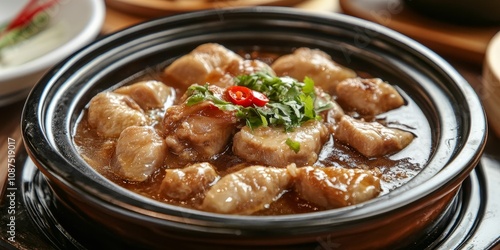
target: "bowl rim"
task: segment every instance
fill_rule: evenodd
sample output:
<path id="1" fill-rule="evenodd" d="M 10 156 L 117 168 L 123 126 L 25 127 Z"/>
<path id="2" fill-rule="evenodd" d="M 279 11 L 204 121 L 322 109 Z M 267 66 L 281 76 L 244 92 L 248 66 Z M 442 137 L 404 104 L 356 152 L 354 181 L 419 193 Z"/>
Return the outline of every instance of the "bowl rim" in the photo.
<path id="1" fill-rule="evenodd" d="M 487 132 L 485 113 L 477 95 L 473 89 L 461 75 L 448 63 L 434 52 L 415 41 L 395 31 L 374 23 L 337 13 L 323 14 L 306 12 L 290 8 L 265 6 L 267 7 L 258 7 L 200 11 L 151 20 L 111 34 L 98 40 L 59 64 L 58 71 L 52 71 L 44 77 L 41 84 L 37 85 L 28 98 L 23 111 L 22 129 L 28 153 L 38 161 L 37 166 L 54 181 L 67 186 L 73 192 L 97 203 L 101 202 L 131 216 L 138 216 L 146 220 L 152 220 L 159 219 L 159 223 L 165 223 L 169 220 L 179 225 L 190 224 L 199 226 L 200 230 L 208 223 L 217 223 L 223 220 L 226 227 L 240 227 L 255 228 L 264 226 L 275 227 L 293 226 L 306 220 L 315 220 L 318 225 L 341 223 L 327 218 L 339 219 L 339 216 L 345 216 L 345 220 L 361 220 L 370 216 L 375 216 L 398 208 L 420 199 L 445 185 L 449 185 L 452 178 L 460 175 L 464 179 L 478 162 L 484 148 Z M 47 96 L 46 84 L 54 84 L 53 78 L 57 78 L 70 64 L 75 63 L 87 53 L 97 49 L 122 37 L 134 37 L 143 30 L 168 22 L 174 23 L 179 20 L 212 16 L 218 16 L 222 18 L 228 15 L 242 15 L 273 14 L 326 22 L 336 22 L 363 27 L 370 27 L 406 46 L 410 47 L 414 52 L 425 58 L 444 73 L 450 80 L 454 82 L 463 94 L 469 109 L 475 111 L 467 115 L 470 121 L 468 134 L 463 135 L 468 143 L 461 145 L 460 152 L 454 152 L 454 157 L 448 161 L 448 166 L 427 181 L 426 184 L 391 193 L 363 204 L 337 209 L 298 215 L 260 216 L 224 215 L 183 208 L 154 201 L 137 194 L 129 194 L 129 199 L 119 200 L 104 192 L 99 193 L 93 188 L 85 186 L 83 182 L 71 183 L 67 175 L 60 173 L 50 165 L 58 165 L 63 166 L 70 163 L 51 149 L 50 142 L 44 142 L 47 138 L 46 125 L 38 119 L 46 107 L 40 104 Z M 148 205 L 140 205 L 143 201 L 148 201 Z M 397 195 L 399 200 L 390 199 Z M 178 215 L 183 219 L 172 218 Z M 46 152 L 40 154 L 40 148 Z M 464 164 L 472 167 L 463 168 Z M 161 212 L 169 210 L 166 215 Z"/>

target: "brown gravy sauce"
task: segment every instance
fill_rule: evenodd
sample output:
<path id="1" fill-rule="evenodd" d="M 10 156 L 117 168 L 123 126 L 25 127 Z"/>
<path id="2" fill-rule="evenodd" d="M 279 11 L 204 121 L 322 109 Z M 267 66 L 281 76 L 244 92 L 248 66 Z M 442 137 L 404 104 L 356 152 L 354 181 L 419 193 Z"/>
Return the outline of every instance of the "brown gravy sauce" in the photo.
<path id="1" fill-rule="evenodd" d="M 375 158 L 366 158 L 355 150 L 332 138 L 325 144 L 320 155 L 317 165 L 341 166 L 351 168 L 366 168 L 370 169 L 377 168 L 382 172 L 382 195 L 387 193 L 404 184 L 417 174 L 426 163 L 430 154 L 431 146 L 430 130 L 429 125 L 422 111 L 408 95 L 399 89 L 408 104 L 398 109 L 389 112 L 378 118 L 390 126 L 403 128 L 417 135 L 413 142 L 406 148 L 394 155 Z M 150 198 L 170 204 L 195 209 L 202 201 L 201 197 L 194 197 L 187 201 L 180 201 L 162 198 L 157 194 L 166 168 L 181 168 L 185 166 L 177 162 L 174 155 L 169 155 L 168 160 L 148 181 L 137 183 L 125 181 L 115 175 L 110 168 L 110 160 L 113 155 L 116 139 L 100 138 L 87 122 L 87 110 L 84 110 L 75 130 L 74 141 L 81 155 L 88 164 L 109 180 L 127 189 Z M 304 213 L 324 210 L 298 197 L 294 191 L 287 191 L 267 209 L 260 211 L 256 215 L 275 215 Z M 226 151 L 216 157 L 211 162 L 217 169 L 220 177 L 252 164 L 244 162 L 232 153 L 230 144 Z M 258 59 L 270 64 L 277 56 L 276 54 L 252 52 L 248 54 L 241 54 L 245 58 Z M 147 75 L 129 81 L 124 85 L 134 83 L 143 80 L 159 79 L 161 71 L 154 75 L 148 71 Z M 164 110 L 153 110 L 149 115 L 161 121 Z M 367 77 L 367 73 L 359 72 L 360 76 Z"/>

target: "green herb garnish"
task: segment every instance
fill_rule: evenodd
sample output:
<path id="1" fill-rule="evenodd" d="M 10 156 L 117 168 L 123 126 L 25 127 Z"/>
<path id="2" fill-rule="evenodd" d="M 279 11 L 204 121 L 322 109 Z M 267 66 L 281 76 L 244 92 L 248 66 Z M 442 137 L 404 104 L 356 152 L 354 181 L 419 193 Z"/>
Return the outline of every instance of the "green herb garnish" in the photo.
<path id="1" fill-rule="evenodd" d="M 289 138 L 287 138 L 287 140 L 285 142 L 290 148 L 291 149 L 296 153 L 300 151 L 300 143 Z"/>
<path id="2" fill-rule="evenodd" d="M 254 105 L 247 107 L 236 105 L 226 101 L 216 96 L 208 89 L 208 85 L 193 85 L 188 90 L 188 94 L 187 105 L 193 105 L 202 101 L 207 100 L 213 102 L 215 106 L 222 110 L 236 111 L 236 116 L 245 120 L 247 126 L 253 129 L 262 126 L 283 126 L 287 132 L 307 121 L 321 119 L 318 113 L 331 108 L 333 104 L 329 101 L 323 102 L 316 102 L 313 80 L 307 77 L 301 82 L 289 77 L 276 77 L 264 72 L 260 72 L 248 75 L 243 75 L 236 77 L 236 85 L 244 86 L 262 93 L 266 95 L 269 101 L 265 106 L 259 107 Z"/>
<path id="3" fill-rule="evenodd" d="M 50 15 L 45 12 L 41 12 L 33 17 L 29 22 L 23 26 L 16 27 L 10 30 L 7 30 L 8 26 L 3 24 L 3 27 L 0 27 L 0 50 L 6 47 L 14 45 L 26 40 L 30 38 L 39 33 L 49 25 L 50 21 Z"/>

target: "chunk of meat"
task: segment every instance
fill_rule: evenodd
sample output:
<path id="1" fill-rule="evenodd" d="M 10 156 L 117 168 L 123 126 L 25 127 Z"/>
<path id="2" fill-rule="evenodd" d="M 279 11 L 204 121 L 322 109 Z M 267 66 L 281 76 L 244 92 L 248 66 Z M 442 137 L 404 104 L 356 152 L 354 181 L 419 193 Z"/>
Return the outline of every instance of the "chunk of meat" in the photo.
<path id="1" fill-rule="evenodd" d="M 345 114 L 341 106 L 328 94 L 324 90 L 320 88 L 315 88 L 316 100 L 316 106 L 324 106 L 320 105 L 328 102 L 333 106 L 331 108 L 319 114 L 322 116 L 324 123 L 328 129 L 330 134 L 334 134 L 336 125 Z"/>
<path id="2" fill-rule="evenodd" d="M 309 121 L 296 128 L 290 132 L 285 132 L 282 127 L 259 127 L 253 130 L 246 126 L 236 133 L 233 139 L 233 151 L 235 155 L 247 161 L 259 164 L 279 167 L 283 167 L 295 162 L 299 166 L 312 165 L 318 158 L 318 154 L 328 138 L 328 130 L 324 124 L 318 121 Z M 297 153 L 286 143 L 287 139 L 300 143 L 300 149 Z"/>
<path id="3" fill-rule="evenodd" d="M 302 47 L 297 49 L 291 54 L 285 55 L 280 57 L 272 64 L 272 68 L 278 76 L 289 76 L 298 80 L 301 81 L 307 76 L 314 80 L 316 86 L 320 87 L 330 94 L 334 95 L 336 90 L 337 83 L 348 78 L 356 77 L 356 73 L 350 69 L 342 66 L 333 61 L 331 57 L 321 50 Z"/>
<path id="4" fill-rule="evenodd" d="M 144 110 L 155 108 L 163 108 L 165 103 L 167 99 L 172 93 L 172 88 L 168 87 L 163 83 L 159 81 L 149 80 L 151 81 L 143 81 L 126 86 L 118 88 L 113 92 L 129 96 Z"/>
<path id="5" fill-rule="evenodd" d="M 221 74 L 211 74 L 206 78 L 206 82 L 221 87 L 227 88 L 227 87 L 235 85 L 235 77 L 242 75 L 249 75 L 253 73 L 262 72 L 266 72 L 274 76 L 275 74 L 269 65 L 261 61 L 257 60 L 235 60 L 230 63 L 227 66 Z"/>
<path id="6" fill-rule="evenodd" d="M 203 85 L 208 82 L 219 86 L 219 79 L 222 79 L 226 77 L 226 67 L 233 63 L 240 63 L 243 59 L 243 58 L 221 45 L 213 43 L 208 43 L 199 46 L 188 54 L 183 56 L 176 60 L 164 70 L 164 74 L 165 82 L 169 84 L 172 83 L 182 90 L 186 90 L 190 85 L 195 84 Z M 225 88 L 226 81 L 221 81 L 221 86 Z"/>
<path id="7" fill-rule="evenodd" d="M 328 209 L 343 207 L 360 203 L 376 197 L 381 191 L 380 178 L 369 170 L 340 168 L 336 167 L 314 167 L 308 166 L 297 169 L 297 176 L 294 184 L 294 188 L 300 197 L 310 202 Z"/>
<path id="8" fill-rule="evenodd" d="M 202 204 L 201 209 L 207 211 L 228 214 L 242 214 L 247 215 L 258 211 L 264 209 L 280 197 L 282 193 L 288 189 L 292 180 L 292 175 L 288 172 L 287 168 L 279 168 L 259 166 L 251 166 L 227 175 L 223 177 L 208 191 Z"/>
<path id="9" fill-rule="evenodd" d="M 130 126 L 141 126 L 147 124 L 147 119 L 143 111 L 137 103 L 129 96 L 111 92 L 101 92 L 93 98 L 90 102 L 88 110 L 88 122 L 91 127 L 96 129 L 97 133 L 101 136 L 108 137 L 118 137 L 124 129 Z"/>
<path id="10" fill-rule="evenodd" d="M 329 133 L 335 135 L 336 128 L 338 124 L 341 119 L 345 114 L 342 108 L 337 102 L 333 101 L 332 102 L 333 105 L 332 108 L 326 111 L 322 114 L 323 120 L 328 129 Z"/>
<path id="11" fill-rule="evenodd" d="M 152 175 L 154 171 L 161 167 L 166 156 L 167 148 L 166 144 L 161 136 L 158 135 L 154 128 L 147 126 L 132 126 L 123 130 L 123 131 L 117 141 L 115 153 L 111 162 L 116 174 L 128 181 L 141 182 L 146 180 Z"/>
<path id="12" fill-rule="evenodd" d="M 205 101 L 191 106 L 185 104 L 175 105 L 167 109 L 163 120 L 165 139 L 167 144 L 172 152 L 180 157 L 180 159 L 188 162 L 203 161 L 209 160 L 226 149 L 230 141 L 231 136 L 233 135 L 239 122 L 233 112 L 220 110 L 209 101 Z"/>
<path id="13" fill-rule="evenodd" d="M 228 74 L 232 76 L 245 75 L 249 75 L 255 73 L 261 72 L 265 72 L 273 76 L 275 75 L 275 74 L 271 67 L 266 63 L 262 61 L 258 60 L 244 60 L 242 61 L 234 61 L 230 64 L 228 66 L 226 70 Z"/>
<path id="14" fill-rule="evenodd" d="M 165 197 L 178 200 L 187 200 L 193 197 L 198 197 L 203 196 L 210 187 L 213 184 L 220 178 L 213 166 L 209 163 L 204 162 L 198 163 L 186 167 L 182 169 L 168 169 L 164 172 L 166 173 L 160 187 L 160 194 Z"/>
<path id="15" fill-rule="evenodd" d="M 414 138 L 413 134 L 409 132 L 394 128 L 389 128 L 377 122 L 367 122 L 355 119 L 346 115 L 347 116 L 343 116 L 336 129 L 335 135 L 337 139 L 346 144 L 351 146 L 366 157 L 370 157 L 381 156 L 394 153 L 404 148 L 411 143 Z"/>
<path id="16" fill-rule="evenodd" d="M 336 90 L 337 94 L 337 100 L 344 109 L 351 111 L 355 111 L 362 115 L 377 115 L 399 107 L 404 105 L 404 100 L 397 90 L 391 85 L 383 81 L 379 78 L 373 78 L 369 79 L 361 78 L 351 78 L 338 83 Z"/>

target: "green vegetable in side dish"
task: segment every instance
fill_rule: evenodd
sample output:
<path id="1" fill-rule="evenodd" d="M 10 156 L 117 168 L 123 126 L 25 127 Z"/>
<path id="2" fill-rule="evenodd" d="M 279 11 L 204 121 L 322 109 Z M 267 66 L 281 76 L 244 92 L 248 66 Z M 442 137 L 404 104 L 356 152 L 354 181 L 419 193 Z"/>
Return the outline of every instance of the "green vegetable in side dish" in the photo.
<path id="1" fill-rule="evenodd" d="M 37 34 L 46 28 L 50 22 L 50 15 L 45 12 L 41 12 L 36 15 L 33 18 L 29 23 L 23 26 L 19 26 L 8 31 L 3 32 L 6 26 L 0 31 L 0 50 L 9 46 L 12 46 L 28 39 Z"/>

